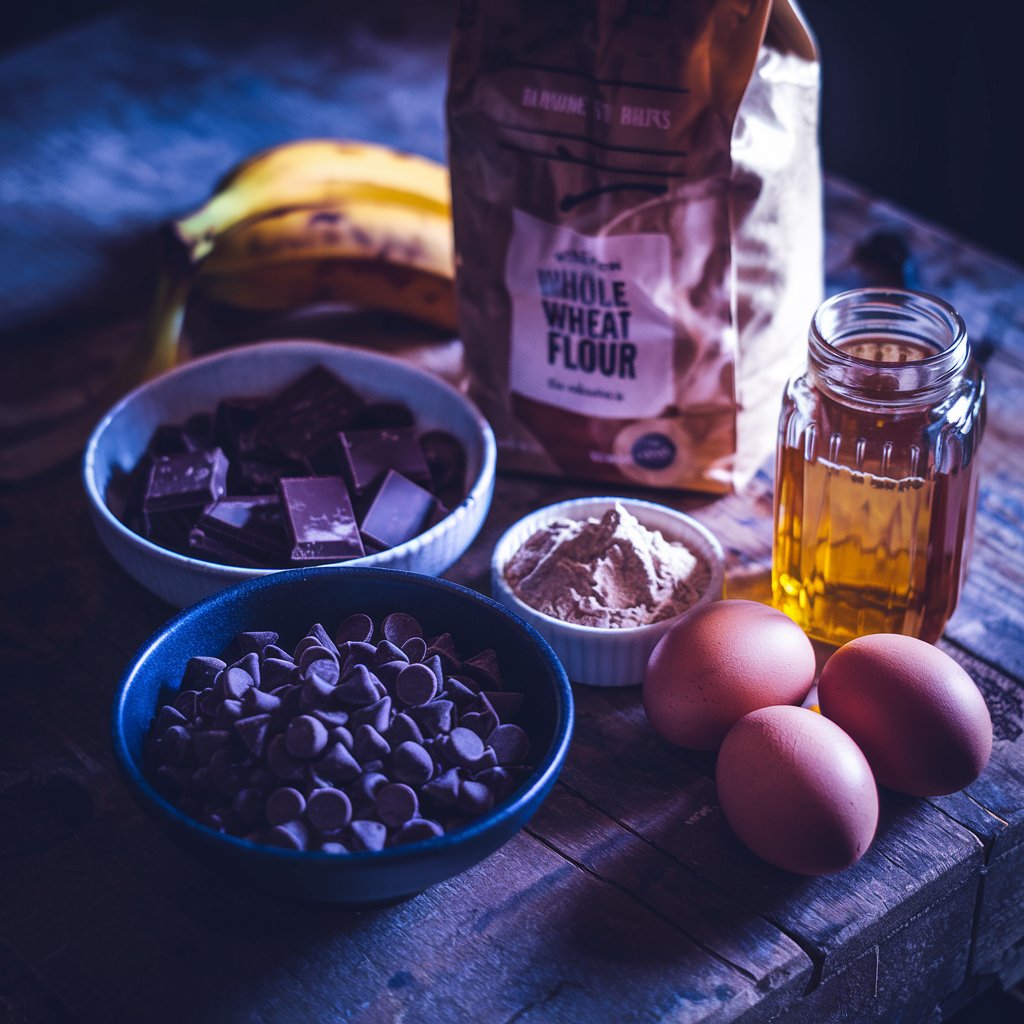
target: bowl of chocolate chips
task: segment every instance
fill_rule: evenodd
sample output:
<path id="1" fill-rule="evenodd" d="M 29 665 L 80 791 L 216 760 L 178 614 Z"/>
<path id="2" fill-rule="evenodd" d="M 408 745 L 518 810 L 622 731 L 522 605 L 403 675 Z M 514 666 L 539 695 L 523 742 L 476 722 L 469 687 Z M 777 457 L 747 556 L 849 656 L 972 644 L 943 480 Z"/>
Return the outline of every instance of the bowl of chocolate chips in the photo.
<path id="1" fill-rule="evenodd" d="M 572 697 L 565 671 L 547 643 L 531 627 L 494 601 L 449 581 L 391 569 L 328 566 L 283 571 L 228 588 L 179 614 L 145 643 L 124 673 L 112 709 L 112 738 L 117 763 L 130 792 L 170 837 L 213 867 L 244 874 L 274 895 L 355 906 L 388 903 L 410 896 L 477 863 L 511 838 L 533 814 L 553 785 L 569 745 L 573 718 Z"/>
<path id="2" fill-rule="evenodd" d="M 444 381 L 399 359 L 343 345 L 298 340 L 268 342 L 233 348 L 188 362 L 140 386 L 115 405 L 94 429 L 84 452 L 83 475 L 92 518 L 102 543 L 117 562 L 144 586 L 174 606 L 184 607 L 227 586 L 282 569 L 341 563 L 393 568 L 433 575 L 442 573 L 466 550 L 484 522 L 493 494 L 496 452 L 492 430 L 472 403 Z"/>

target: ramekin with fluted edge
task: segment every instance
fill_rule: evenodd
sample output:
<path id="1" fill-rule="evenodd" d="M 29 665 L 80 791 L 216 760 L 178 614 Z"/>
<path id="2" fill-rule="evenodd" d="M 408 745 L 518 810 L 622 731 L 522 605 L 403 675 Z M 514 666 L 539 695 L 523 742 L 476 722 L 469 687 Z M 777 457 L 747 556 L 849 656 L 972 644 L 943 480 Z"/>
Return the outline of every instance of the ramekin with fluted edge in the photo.
<path id="1" fill-rule="evenodd" d="M 603 496 L 564 501 L 540 509 L 522 518 L 506 531 L 494 549 L 491 565 L 492 596 L 531 624 L 553 648 L 572 682 L 604 687 L 641 684 L 647 659 L 657 642 L 680 616 L 637 627 L 594 627 L 565 622 L 535 609 L 515 595 L 505 576 L 505 567 L 512 556 L 536 532 L 557 519 L 583 520 L 600 517 L 618 502 L 649 530 L 658 530 L 668 541 L 681 543 L 707 562 L 710 572 L 708 585 L 690 608 L 722 598 L 724 583 L 724 554 L 718 539 L 693 517 L 663 505 L 634 498 Z"/>

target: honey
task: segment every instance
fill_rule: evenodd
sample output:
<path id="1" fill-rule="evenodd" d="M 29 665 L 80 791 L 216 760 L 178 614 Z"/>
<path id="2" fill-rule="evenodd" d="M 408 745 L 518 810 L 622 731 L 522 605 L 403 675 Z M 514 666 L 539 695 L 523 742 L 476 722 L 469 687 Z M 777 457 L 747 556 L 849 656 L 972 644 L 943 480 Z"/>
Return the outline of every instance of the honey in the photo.
<path id="1" fill-rule="evenodd" d="M 970 354 L 965 328 L 957 312 L 939 300 L 907 292 L 860 290 L 835 297 L 821 306 L 812 323 L 807 371 L 789 383 L 784 397 L 777 448 L 772 586 L 774 603 L 814 638 L 838 645 L 867 633 L 897 632 L 935 642 L 955 608 L 968 563 L 977 493 L 976 451 L 984 423 L 984 384 Z"/>

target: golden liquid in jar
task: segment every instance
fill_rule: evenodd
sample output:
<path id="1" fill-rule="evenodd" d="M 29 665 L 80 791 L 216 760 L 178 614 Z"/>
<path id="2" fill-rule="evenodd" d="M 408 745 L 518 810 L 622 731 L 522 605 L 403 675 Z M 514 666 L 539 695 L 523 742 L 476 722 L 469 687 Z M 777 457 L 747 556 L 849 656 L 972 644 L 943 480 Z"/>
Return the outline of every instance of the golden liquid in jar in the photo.
<path id="1" fill-rule="evenodd" d="M 774 604 L 798 623 L 809 636 L 837 645 L 868 633 L 889 632 L 911 634 L 934 643 L 956 605 L 967 559 L 966 547 L 972 532 L 976 482 L 972 464 L 963 468 L 955 458 L 944 472 L 937 471 L 928 449 L 929 411 L 890 420 L 875 413 L 848 408 L 821 395 L 816 421 L 794 430 L 796 409 L 784 409 L 776 474 L 776 509 L 772 580 Z M 859 357 L 896 362 L 889 348 L 884 356 L 869 352 L 874 340 L 859 341 Z"/>

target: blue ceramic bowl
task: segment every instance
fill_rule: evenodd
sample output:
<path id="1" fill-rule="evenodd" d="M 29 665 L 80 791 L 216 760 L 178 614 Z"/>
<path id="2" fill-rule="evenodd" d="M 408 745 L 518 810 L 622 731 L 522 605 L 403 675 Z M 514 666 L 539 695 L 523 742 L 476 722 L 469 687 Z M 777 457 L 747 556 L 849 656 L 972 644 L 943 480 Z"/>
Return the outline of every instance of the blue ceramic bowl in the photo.
<path id="1" fill-rule="evenodd" d="M 516 833 L 533 814 L 552 787 L 566 755 L 573 724 L 572 695 L 566 674 L 550 647 L 531 626 L 495 602 L 452 582 L 397 570 L 328 566 L 279 572 L 229 588 L 180 613 L 145 643 L 123 675 L 113 705 L 112 736 L 117 763 L 134 798 L 174 840 L 208 863 L 243 871 L 274 893 L 310 901 L 360 905 L 378 905 L 399 900 L 462 871 L 489 855 Z M 378 620 L 391 611 L 406 611 L 420 620 L 427 635 L 450 631 L 458 649 L 468 655 L 489 647 L 496 652 L 506 685 L 526 695 L 517 721 L 530 736 L 533 771 L 514 793 L 469 825 L 433 839 L 376 852 L 333 854 L 278 849 L 220 834 L 181 812 L 155 789 L 142 768 L 143 741 L 156 708 L 176 691 L 190 656 L 217 654 L 241 631 L 277 630 L 283 646 L 295 645 L 315 621 L 331 630 L 351 613 L 364 612 Z"/>

